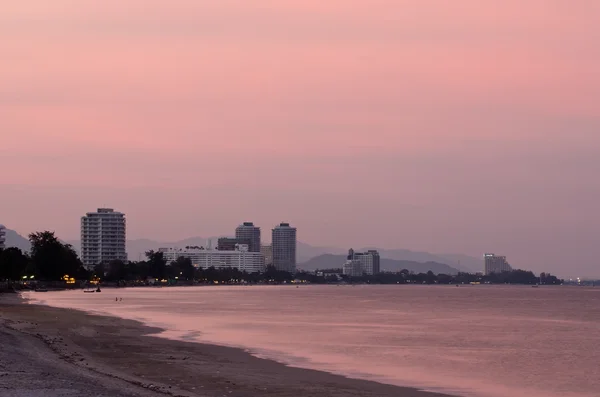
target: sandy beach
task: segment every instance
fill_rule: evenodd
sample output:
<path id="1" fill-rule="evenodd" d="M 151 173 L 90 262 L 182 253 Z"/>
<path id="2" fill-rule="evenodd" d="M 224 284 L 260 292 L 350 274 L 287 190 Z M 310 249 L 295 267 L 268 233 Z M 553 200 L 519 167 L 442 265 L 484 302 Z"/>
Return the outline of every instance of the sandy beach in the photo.
<path id="1" fill-rule="evenodd" d="M 229 396 L 233 397 L 274 396 L 289 397 L 293 396 L 438 397 L 443 395 L 368 381 L 353 379 L 318 371 L 294 368 L 269 360 L 257 358 L 240 349 L 197 343 L 175 341 L 152 336 L 161 330 L 145 326 L 138 322 L 103 316 L 90 315 L 83 312 L 28 304 L 21 301 L 17 295 L 8 294 L 0 297 L 0 353 L 3 357 L 0 367 L 0 396 L 160 396 Z"/>

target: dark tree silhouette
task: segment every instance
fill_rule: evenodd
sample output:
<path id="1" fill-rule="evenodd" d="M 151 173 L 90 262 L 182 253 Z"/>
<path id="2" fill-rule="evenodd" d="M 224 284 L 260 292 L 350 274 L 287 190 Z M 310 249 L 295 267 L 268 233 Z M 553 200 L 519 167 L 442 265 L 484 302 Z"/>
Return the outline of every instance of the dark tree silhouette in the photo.
<path id="1" fill-rule="evenodd" d="M 108 270 L 107 279 L 116 281 L 123 280 L 127 277 L 126 266 L 124 262 L 120 260 L 114 260 L 108 263 Z"/>
<path id="2" fill-rule="evenodd" d="M 0 250 L 0 280 L 4 279 L 9 280 L 19 280 L 26 272 L 29 262 L 29 257 L 17 248 L 11 247 L 4 250 Z"/>
<path id="3" fill-rule="evenodd" d="M 76 253 L 70 245 L 61 243 L 55 236 L 53 232 L 45 231 L 30 234 L 29 238 L 31 245 L 31 261 L 35 272 L 38 277 L 45 280 L 59 280 L 65 275 L 78 276 L 85 273 L 81 262 Z"/>
<path id="4" fill-rule="evenodd" d="M 152 277 L 162 279 L 166 277 L 167 275 L 166 261 L 162 252 L 155 251 L 151 250 L 151 251 L 146 252 L 146 256 L 148 259 L 147 264 L 148 262 L 148 268 L 149 276 Z"/>
<path id="5" fill-rule="evenodd" d="M 177 260 L 172 262 L 168 268 L 167 272 L 170 278 L 177 278 L 187 280 L 193 280 L 195 275 L 196 270 L 192 263 L 190 258 L 182 257 L 178 257 Z"/>

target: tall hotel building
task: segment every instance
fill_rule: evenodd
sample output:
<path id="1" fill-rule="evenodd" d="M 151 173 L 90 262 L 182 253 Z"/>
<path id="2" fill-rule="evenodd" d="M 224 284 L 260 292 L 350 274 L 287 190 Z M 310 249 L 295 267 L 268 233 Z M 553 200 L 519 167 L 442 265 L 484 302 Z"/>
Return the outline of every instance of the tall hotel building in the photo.
<path id="1" fill-rule="evenodd" d="M 296 261 L 297 229 L 289 225 L 289 223 L 282 223 L 272 230 L 272 245 L 273 265 L 276 269 L 293 273 L 296 273 Z"/>
<path id="2" fill-rule="evenodd" d="M 368 250 L 367 252 L 359 253 L 354 253 L 354 258 L 360 261 L 362 268 L 364 273 L 368 275 L 372 275 L 380 273 L 380 256 L 377 250 Z"/>
<path id="3" fill-rule="evenodd" d="M 5 225 L 0 224 L 0 249 L 4 249 L 5 248 L 6 230 L 4 226 Z"/>
<path id="4" fill-rule="evenodd" d="M 235 238 L 241 241 L 249 241 L 249 252 L 261 252 L 261 232 L 260 227 L 255 226 L 252 222 L 245 222 L 236 228 Z"/>
<path id="5" fill-rule="evenodd" d="M 95 212 L 90 212 L 81 218 L 81 258 L 83 263 L 86 268 L 91 269 L 96 265 L 114 260 L 127 261 L 126 244 L 126 222 L 124 214 L 109 208 L 100 208 Z"/>
<path id="6" fill-rule="evenodd" d="M 497 273 L 508 272 L 512 271 L 512 267 L 510 265 L 507 261 L 505 256 L 497 256 L 491 253 L 484 254 L 484 261 L 485 261 L 484 265 L 485 275 L 488 275 L 493 273 Z"/>

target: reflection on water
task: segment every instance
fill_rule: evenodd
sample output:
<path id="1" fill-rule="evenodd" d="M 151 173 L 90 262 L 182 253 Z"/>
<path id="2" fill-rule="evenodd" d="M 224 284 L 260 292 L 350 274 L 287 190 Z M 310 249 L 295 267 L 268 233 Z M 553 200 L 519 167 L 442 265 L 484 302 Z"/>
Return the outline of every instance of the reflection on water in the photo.
<path id="1" fill-rule="evenodd" d="M 43 293 L 44 304 L 105 313 L 143 321 L 167 329 L 161 336 L 244 347 L 257 355 L 297 365 L 401 385 L 412 385 L 434 390 L 452 391 L 464 395 L 499 397 L 599 396 L 600 387 L 600 288 L 555 287 L 539 288 L 492 286 L 375 286 L 339 287 L 335 286 L 271 287 L 212 287 L 103 290 L 102 294 L 84 294 L 80 291 Z M 36 292 L 27 296 L 35 300 Z M 124 299 L 115 303 L 116 295 Z"/>

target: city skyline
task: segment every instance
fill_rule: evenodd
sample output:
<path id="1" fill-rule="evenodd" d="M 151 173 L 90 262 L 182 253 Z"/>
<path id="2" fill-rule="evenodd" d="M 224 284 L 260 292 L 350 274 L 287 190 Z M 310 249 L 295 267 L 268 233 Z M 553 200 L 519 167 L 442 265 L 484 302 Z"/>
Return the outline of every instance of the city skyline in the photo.
<path id="1" fill-rule="evenodd" d="M 411 250 L 404 247 L 385 247 L 366 244 L 364 242 L 355 246 L 363 248 L 364 251 L 368 251 L 373 248 L 393 251 L 397 250 L 415 254 L 436 255 L 441 255 L 435 261 L 457 267 L 460 271 L 461 267 L 461 262 L 460 257 L 463 256 L 468 260 L 479 259 L 481 263 L 474 264 L 470 261 L 470 265 L 462 269 L 471 272 L 485 272 L 486 259 L 491 255 L 487 253 L 470 255 L 463 253 L 439 253 L 432 252 Z M 180 240 L 173 240 L 163 241 L 144 238 L 137 239 L 128 237 L 127 241 L 135 242 L 148 241 L 154 241 L 155 245 L 147 249 L 155 249 L 160 248 L 161 244 L 176 244 L 169 247 L 172 248 L 183 248 L 187 243 L 182 242 L 190 240 L 198 240 L 203 241 L 199 244 L 205 247 L 212 246 L 215 250 L 219 244 L 220 240 L 226 240 L 228 247 L 232 241 L 238 242 L 231 230 L 220 235 L 213 234 L 212 236 L 189 236 Z M 297 241 L 310 249 L 325 250 L 321 253 L 330 253 L 339 254 L 345 249 L 340 246 L 314 244 L 304 241 Z M 580 277 L 587 278 L 599 277 L 600 273 L 591 273 L 583 274 L 566 269 L 560 269 L 554 273 L 566 278 Z M 516 267 L 530 269 L 539 272 L 549 272 L 548 268 L 533 268 L 527 264 Z M 261 248 L 272 248 L 272 241 L 268 241 L 262 240 Z M 80 244 L 82 240 L 70 239 L 62 239 L 68 243 Z M 140 254 L 135 257 L 129 257 L 128 260 L 136 260 Z M 432 259 L 415 260 L 424 263 Z M 312 257 L 310 256 L 304 256 L 304 260 L 308 260 Z M 77 250 L 77 254 L 81 256 L 81 250 Z M 27 234 L 20 236 L 26 239 Z M 449 259 L 455 256 L 455 259 Z M 226 250 L 231 249 L 229 246 Z M 267 236 L 271 236 L 270 232 Z M 503 256 L 501 258 L 507 258 Z"/>
<path id="2" fill-rule="evenodd" d="M 224 253 L 236 251 L 250 253 L 262 258 L 262 266 L 272 265 L 273 253 L 272 241 L 268 244 L 261 244 L 260 252 L 250 252 L 250 240 L 235 238 L 227 235 L 208 237 L 192 237 L 177 241 L 162 242 L 145 239 L 126 239 L 123 232 L 123 242 L 120 246 L 127 247 L 120 259 L 128 255 L 127 261 L 141 260 L 147 251 L 182 252 L 188 250 L 195 253 L 218 252 Z M 399 249 L 384 250 L 388 254 L 381 258 L 396 261 L 404 261 L 426 265 L 433 263 L 437 266 L 448 266 L 458 272 L 480 273 L 487 276 L 491 273 L 518 270 L 529 270 L 536 271 L 542 274 L 552 274 L 544 270 L 521 267 L 513 268 L 507 261 L 507 257 L 486 253 L 479 259 L 475 257 L 462 254 L 440 254 Z M 286 271 L 294 271 L 296 263 L 310 262 L 318 258 L 332 256 L 340 256 L 341 247 L 333 247 L 313 246 L 304 242 L 299 242 L 296 237 L 296 228 L 290 227 L 290 223 L 281 223 L 272 229 L 273 234 L 279 229 L 283 228 L 293 231 L 292 264 Z M 351 248 L 344 269 L 348 266 L 351 258 L 359 262 L 358 268 L 349 267 L 351 273 L 357 272 L 369 274 L 380 272 L 380 248 L 369 247 L 364 247 L 360 253 Z M 82 240 L 62 240 L 72 246 L 86 267 L 91 267 L 93 261 L 86 260 L 84 252 L 84 228 L 89 227 L 83 222 L 91 215 L 114 214 L 122 218 L 124 232 L 125 214 L 109 208 L 99 208 L 97 212 L 89 213 L 82 218 Z M 583 275 L 575 276 L 571 273 L 566 272 L 558 276 L 568 279 L 595 279 L 596 275 Z M 28 243 L 26 238 L 20 235 L 21 243 L 12 236 L 10 247 L 24 247 L 23 242 Z M 132 256 L 128 242 L 136 243 L 136 254 Z M 299 254 L 296 247 L 297 243 L 303 244 L 303 250 L 309 250 Z M 257 229 L 261 229 L 252 222 L 243 222 L 242 225 L 251 226 Z M 109 236 L 108 245 L 114 246 L 114 236 Z M 111 256 L 101 261 L 105 263 L 118 258 Z M 147 247 L 140 251 L 139 243 L 143 243 Z M 3 228 L 0 224 L 0 241 L 3 236 Z M 110 227 L 119 226 L 114 224 L 114 220 L 110 220 Z M 249 258 L 243 260 L 243 255 L 237 259 L 242 263 Z M 329 266 L 337 266 L 329 259 Z M 463 259 L 467 261 L 467 265 L 460 263 Z M 381 269 L 386 272 L 391 269 Z M 94 238 L 101 238 L 95 234 Z M 422 257 L 417 259 L 414 255 Z M 21 248 L 26 252 L 27 248 Z M 257 266 L 256 261 L 253 266 Z"/>
<path id="3" fill-rule="evenodd" d="M 516 266 L 553 272 L 593 275 L 600 273 L 597 257 L 600 191 L 594 170 L 600 168 L 600 115 L 597 110 L 600 99 L 600 58 L 595 39 L 600 37 L 598 2 L 464 0 L 460 6 L 411 0 L 246 2 L 151 1 L 104 1 L 100 3 L 34 0 L 7 4 L 0 16 L 0 41 L 7 43 L 0 66 L 0 167 L 4 170 L 0 190 L 3 205 L 0 222 L 22 234 L 49 228 L 65 239 L 78 239 L 78 224 L 72 220 L 101 204 L 128 213 L 130 237 L 173 241 L 193 236 L 229 235 L 230 226 L 246 218 L 266 227 L 291 219 L 302 232 L 302 242 L 343 248 L 362 245 L 441 253 L 462 253 L 478 257 L 488 251 L 505 253 Z"/>

